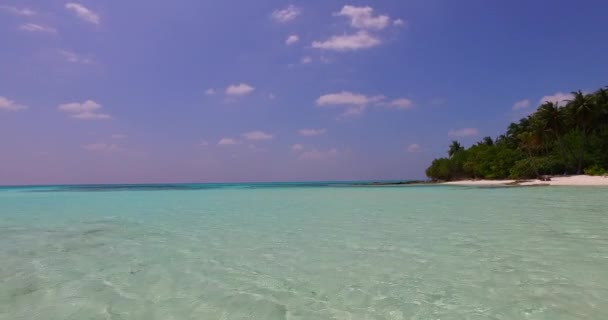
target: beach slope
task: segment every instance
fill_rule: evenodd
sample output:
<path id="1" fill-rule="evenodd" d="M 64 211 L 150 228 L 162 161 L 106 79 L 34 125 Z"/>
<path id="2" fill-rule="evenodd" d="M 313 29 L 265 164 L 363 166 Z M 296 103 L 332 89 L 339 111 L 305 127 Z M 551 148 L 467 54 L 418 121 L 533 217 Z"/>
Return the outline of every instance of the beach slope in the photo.
<path id="1" fill-rule="evenodd" d="M 509 185 L 532 186 L 542 185 L 555 186 L 608 186 L 608 177 L 604 176 L 575 175 L 577 176 L 565 176 L 551 177 L 551 181 L 542 181 L 537 179 L 533 180 L 517 181 L 519 180 L 467 180 L 447 182 L 443 184 L 450 185 L 475 186 L 494 186 Z"/>

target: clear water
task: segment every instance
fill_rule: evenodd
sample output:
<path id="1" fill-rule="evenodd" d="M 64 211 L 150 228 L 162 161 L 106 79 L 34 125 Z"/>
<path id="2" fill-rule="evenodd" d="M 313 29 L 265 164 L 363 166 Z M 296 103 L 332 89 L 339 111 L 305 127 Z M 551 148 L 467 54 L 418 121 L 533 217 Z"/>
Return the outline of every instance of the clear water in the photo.
<path id="1" fill-rule="evenodd" d="M 223 185 L 0 188 L 0 319 L 411 319 L 608 319 L 608 188 L 554 187 L 489 189 L 437 186 L 379 187 L 352 187 L 328 184 L 283 184 L 275 185 Z"/>

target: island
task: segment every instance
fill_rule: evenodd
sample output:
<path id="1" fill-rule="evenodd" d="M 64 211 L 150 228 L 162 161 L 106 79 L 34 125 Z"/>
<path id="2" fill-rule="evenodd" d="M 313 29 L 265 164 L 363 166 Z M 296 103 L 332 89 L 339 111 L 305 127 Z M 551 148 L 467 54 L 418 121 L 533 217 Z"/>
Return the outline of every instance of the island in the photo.
<path id="1" fill-rule="evenodd" d="M 571 99 L 562 101 L 548 101 L 539 106 L 536 111 L 516 123 L 511 123 L 505 133 L 496 138 L 486 137 L 466 149 L 459 141 L 453 141 L 448 149 L 447 157 L 435 159 L 426 170 L 426 174 L 432 181 L 456 184 L 516 184 L 581 185 L 608 185 L 608 100 L 608 87 L 599 89 L 591 93 L 585 93 L 580 90 L 572 92 Z"/>

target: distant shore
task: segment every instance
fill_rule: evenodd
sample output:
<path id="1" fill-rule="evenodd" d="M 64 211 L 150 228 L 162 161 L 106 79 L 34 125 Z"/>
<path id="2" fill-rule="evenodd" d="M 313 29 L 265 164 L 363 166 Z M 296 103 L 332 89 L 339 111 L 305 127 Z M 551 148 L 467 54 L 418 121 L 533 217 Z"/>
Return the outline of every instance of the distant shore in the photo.
<path id="1" fill-rule="evenodd" d="M 376 187 L 380 187 L 387 186 L 385 187 L 395 186 L 418 185 L 430 185 L 439 184 L 439 183 L 427 180 L 413 180 L 409 181 L 391 181 L 389 182 L 385 181 L 369 182 L 355 183 L 350 186 L 368 187 L 372 186 Z"/>
<path id="2" fill-rule="evenodd" d="M 577 176 L 560 176 L 550 177 L 550 181 L 542 181 L 538 179 L 524 180 L 466 180 L 445 182 L 441 184 L 448 185 L 475 186 L 556 186 L 608 186 L 608 177 L 604 176 L 575 175 Z"/>

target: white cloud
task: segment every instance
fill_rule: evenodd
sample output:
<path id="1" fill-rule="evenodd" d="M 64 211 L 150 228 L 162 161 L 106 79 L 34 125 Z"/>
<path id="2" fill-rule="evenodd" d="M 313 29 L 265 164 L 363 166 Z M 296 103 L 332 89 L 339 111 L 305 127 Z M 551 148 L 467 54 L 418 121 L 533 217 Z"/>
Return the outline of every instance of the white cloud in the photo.
<path id="1" fill-rule="evenodd" d="M 231 85 L 227 88 L 225 92 L 227 95 L 236 96 L 241 96 L 249 94 L 255 90 L 255 88 L 247 84 L 243 83 L 236 85 Z"/>
<path id="2" fill-rule="evenodd" d="M 337 117 L 338 119 L 342 119 L 359 116 L 362 115 L 366 108 L 366 106 L 362 106 L 351 107 Z"/>
<path id="3" fill-rule="evenodd" d="M 32 23 L 28 23 L 20 26 L 19 29 L 23 31 L 33 32 L 50 33 L 56 33 L 56 29 L 51 27 Z"/>
<path id="4" fill-rule="evenodd" d="M 403 26 L 407 23 L 403 20 L 401 19 L 397 19 L 393 21 L 393 25 L 396 26 Z"/>
<path id="5" fill-rule="evenodd" d="M 291 149 L 293 150 L 291 151 L 296 151 L 296 152 L 304 150 L 304 147 L 300 144 L 295 144 L 293 145 L 292 145 Z"/>
<path id="6" fill-rule="evenodd" d="M 370 96 L 344 91 L 343 92 L 324 95 L 318 98 L 316 102 L 318 106 L 329 106 L 334 105 L 348 106 L 350 107 L 337 118 L 344 118 L 361 115 L 365 111 L 368 106 L 373 105 L 403 110 L 408 109 L 413 107 L 413 102 L 408 99 L 398 99 L 387 102 L 384 102 L 385 97 L 381 95 L 375 96 Z"/>
<path id="7" fill-rule="evenodd" d="M 313 62 L 312 58 L 308 56 L 305 56 L 301 58 L 301 63 L 304 64 L 309 64 Z"/>
<path id="8" fill-rule="evenodd" d="M 448 132 L 448 136 L 453 137 L 466 137 L 475 136 L 479 134 L 478 129 L 474 128 L 462 128 L 464 129 L 451 130 Z"/>
<path id="9" fill-rule="evenodd" d="M 381 44 L 381 40 L 365 31 L 360 31 L 356 33 L 348 35 L 334 36 L 324 41 L 315 41 L 311 44 L 313 48 L 330 50 L 339 51 L 353 51 L 363 49 L 371 48 L 377 46 Z"/>
<path id="10" fill-rule="evenodd" d="M 528 99 L 524 99 L 524 100 L 519 101 L 514 104 L 513 103 L 512 110 L 519 110 L 528 108 L 530 106 L 530 102 Z"/>
<path id="11" fill-rule="evenodd" d="M 303 136 L 317 136 L 325 134 L 327 131 L 327 129 L 301 129 L 300 131 L 299 129 L 299 134 Z"/>
<path id="12" fill-rule="evenodd" d="M 354 93 L 346 91 L 323 95 L 317 99 L 316 104 L 319 106 L 329 106 L 333 105 L 346 106 L 350 106 L 344 113 L 339 116 L 339 118 L 343 118 L 360 115 L 365 111 L 367 107 L 371 105 L 389 108 L 392 109 L 406 110 L 412 108 L 414 105 L 413 101 L 403 98 L 397 99 L 390 101 L 385 101 L 386 97 L 382 95 L 374 96 L 369 96 L 362 94 Z"/>
<path id="13" fill-rule="evenodd" d="M 297 35 L 289 35 L 285 42 L 287 45 L 291 45 L 297 43 L 299 40 L 299 36 Z"/>
<path id="14" fill-rule="evenodd" d="M 71 11 L 83 20 L 84 20 L 93 24 L 99 24 L 100 22 L 100 17 L 94 12 L 82 5 L 82 4 L 71 2 L 72 3 L 67 3 L 65 4 L 65 8 L 70 11 Z"/>
<path id="15" fill-rule="evenodd" d="M 113 139 L 126 139 L 128 136 L 125 134 L 112 134 L 111 137 Z"/>
<path id="16" fill-rule="evenodd" d="M 2 96 L 0 96 L 0 110 L 9 111 L 18 111 L 27 109 L 28 107 L 24 105 L 18 104 L 11 100 Z"/>
<path id="17" fill-rule="evenodd" d="M 80 103 L 77 102 L 64 104 L 60 105 L 59 108 L 62 111 L 73 113 L 77 113 L 92 112 L 101 108 L 102 108 L 102 106 L 95 102 L 91 100 L 87 100 L 86 102 Z"/>
<path id="18" fill-rule="evenodd" d="M 574 96 L 570 93 L 569 93 L 558 92 L 552 95 L 544 96 L 543 96 L 538 103 L 543 104 L 547 102 L 552 102 L 556 103 L 561 106 L 565 105 L 568 102 L 565 100 L 571 100 Z"/>
<path id="19" fill-rule="evenodd" d="M 411 100 L 403 98 L 399 99 L 396 99 L 389 102 L 383 105 L 389 108 L 399 109 L 403 109 L 404 110 L 412 108 L 414 104 Z"/>
<path id="20" fill-rule="evenodd" d="M 318 106 L 341 105 L 352 105 L 363 106 L 383 100 L 385 98 L 382 96 L 367 97 L 366 95 L 354 93 L 347 91 L 342 91 L 342 92 L 323 95 L 318 98 L 316 102 Z"/>
<path id="21" fill-rule="evenodd" d="M 109 114 L 99 113 L 102 106 L 94 101 L 90 100 L 87 100 L 81 103 L 77 102 L 63 104 L 57 107 L 60 111 L 65 112 L 71 115 L 71 117 L 82 120 L 97 120 L 110 119 L 111 117 Z"/>
<path id="22" fill-rule="evenodd" d="M 289 22 L 297 18 L 301 13 L 301 9 L 292 5 L 290 5 L 284 9 L 274 11 L 271 16 L 274 20 L 278 22 L 283 23 Z"/>
<path id="23" fill-rule="evenodd" d="M 86 145 L 83 147 L 85 150 L 97 152 L 108 152 L 117 150 L 119 147 L 115 144 L 111 144 L 100 142 L 102 143 L 95 143 Z"/>
<path id="24" fill-rule="evenodd" d="M 323 160 L 336 157 L 338 155 L 338 151 L 336 148 L 332 148 L 332 149 L 325 151 L 318 150 L 316 149 L 305 151 L 300 154 L 300 158 L 306 160 Z"/>
<path id="25" fill-rule="evenodd" d="M 271 134 L 269 134 L 259 130 L 256 131 L 248 132 L 241 135 L 247 140 L 253 141 L 268 140 L 272 139 L 275 137 Z"/>
<path id="26" fill-rule="evenodd" d="M 237 140 L 232 138 L 221 138 L 218 142 L 217 144 L 221 146 L 225 146 L 234 145 L 240 144 L 240 141 Z"/>
<path id="27" fill-rule="evenodd" d="M 59 50 L 59 53 L 67 62 L 81 64 L 93 64 L 94 62 L 93 58 L 82 56 L 74 52 L 66 50 Z"/>
<path id="28" fill-rule="evenodd" d="M 202 141 L 198 144 L 198 146 L 203 147 L 205 147 L 209 145 L 208 141 L 204 140 Z"/>
<path id="29" fill-rule="evenodd" d="M 85 112 L 83 113 L 73 114 L 72 117 L 77 119 L 84 120 L 99 120 L 110 119 L 111 117 L 110 115 L 106 114 L 90 112 Z"/>
<path id="30" fill-rule="evenodd" d="M 210 88 L 206 90 L 205 93 L 207 95 L 214 95 L 216 93 L 215 89 L 211 88 Z"/>
<path id="31" fill-rule="evenodd" d="M 339 12 L 334 15 L 339 16 L 344 16 L 350 18 L 352 27 L 360 29 L 364 29 L 381 30 L 385 28 L 390 23 L 390 19 L 387 15 L 382 15 L 374 16 L 372 7 L 357 7 L 349 5 L 345 5 L 340 12 Z"/>
<path id="32" fill-rule="evenodd" d="M 419 144 L 412 144 L 407 147 L 407 151 L 411 153 L 415 153 L 419 151 L 420 151 L 421 147 Z"/>
<path id="33" fill-rule="evenodd" d="M 26 8 L 17 8 L 17 7 L 1 5 L 0 8 L 1 9 L 16 15 L 25 16 L 32 16 L 36 15 L 36 12 L 30 9 Z"/>

